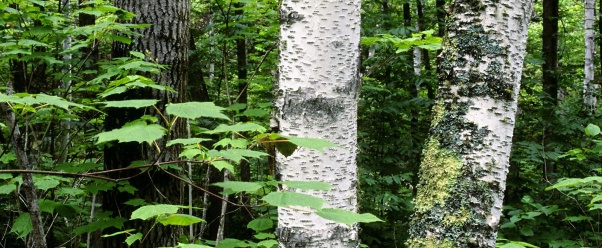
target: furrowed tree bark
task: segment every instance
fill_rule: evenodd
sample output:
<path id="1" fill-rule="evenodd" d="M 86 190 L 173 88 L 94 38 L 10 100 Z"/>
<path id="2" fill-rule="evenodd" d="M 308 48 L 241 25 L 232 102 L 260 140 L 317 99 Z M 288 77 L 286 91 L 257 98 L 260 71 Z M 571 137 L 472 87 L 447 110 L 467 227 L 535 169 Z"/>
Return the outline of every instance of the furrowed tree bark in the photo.
<path id="1" fill-rule="evenodd" d="M 357 107 L 360 86 L 359 67 L 360 0 L 342 1 L 306 1 L 284 0 L 281 9 L 280 59 L 277 98 L 275 102 L 275 118 L 279 123 L 280 133 L 284 135 L 327 139 L 341 146 L 340 148 L 328 148 L 323 152 L 305 149 L 300 149 L 288 157 L 277 155 L 277 165 L 282 180 L 322 181 L 332 184 L 333 188 L 328 191 L 310 191 L 306 193 L 321 197 L 328 202 L 329 207 L 357 211 L 357 169 L 356 165 Z M 359 247 L 357 225 L 349 226 L 325 220 L 313 214 L 286 208 L 279 208 L 277 234 L 280 247 Z"/>
<path id="2" fill-rule="evenodd" d="M 503 196 L 511 146 L 527 33 L 532 7 L 532 0 L 522 0 L 501 2 L 492 0 L 470 1 L 457 0 L 453 4 L 440 62 L 440 82 L 438 100 L 433 110 L 434 115 L 424 152 L 414 210 L 409 229 L 410 238 L 407 242 L 408 247 L 495 247 L 498 225 L 502 209 Z"/>
<path id="3" fill-rule="evenodd" d="M 189 26 L 190 14 L 190 1 L 151 0 L 147 1 L 123 0 L 116 0 L 114 5 L 138 15 L 130 22 L 137 23 L 147 23 L 153 25 L 139 31 L 143 35 L 139 37 L 131 37 L 132 41 L 130 45 L 117 42 L 113 44 L 113 57 L 120 57 L 129 56 L 129 51 L 138 51 L 146 54 L 149 61 L 155 61 L 160 64 L 168 65 L 167 69 L 163 70 L 161 75 L 147 75 L 157 83 L 169 86 L 178 92 L 172 93 L 160 91 L 141 90 L 129 91 L 110 100 L 139 99 L 160 99 L 157 108 L 165 115 L 165 104 L 181 102 L 185 99 L 188 70 L 188 50 L 190 30 Z M 141 160 L 148 162 L 177 160 L 179 153 L 177 146 L 166 148 L 164 145 L 167 139 L 156 140 L 157 146 L 163 151 L 159 152 L 154 146 L 135 143 L 124 143 L 114 144 L 105 149 L 105 169 L 113 169 L 127 167 L 134 161 Z M 161 203 L 181 205 L 183 201 L 182 197 L 183 184 L 166 174 L 153 169 L 141 176 L 130 179 L 129 183 L 138 189 L 134 197 L 143 199 L 149 203 Z M 171 246 L 176 245 L 182 229 L 172 226 L 154 225 L 153 221 L 136 222 L 128 221 L 125 228 L 133 228 L 144 234 L 144 240 L 142 244 L 134 244 L 148 247 Z M 125 123 L 136 119 L 145 114 L 160 115 L 153 109 L 109 109 L 105 122 L 105 129 L 110 130 L 121 127 Z M 134 208 L 123 204 L 133 196 L 113 190 L 103 196 L 103 207 L 117 215 L 129 219 Z M 186 121 L 177 120 L 168 135 L 169 139 L 186 137 Z M 126 247 L 124 236 L 119 235 L 103 239 L 104 247 Z M 112 176 L 121 177 L 131 176 L 137 172 L 114 173 Z M 167 125 L 160 120 L 161 125 Z"/>

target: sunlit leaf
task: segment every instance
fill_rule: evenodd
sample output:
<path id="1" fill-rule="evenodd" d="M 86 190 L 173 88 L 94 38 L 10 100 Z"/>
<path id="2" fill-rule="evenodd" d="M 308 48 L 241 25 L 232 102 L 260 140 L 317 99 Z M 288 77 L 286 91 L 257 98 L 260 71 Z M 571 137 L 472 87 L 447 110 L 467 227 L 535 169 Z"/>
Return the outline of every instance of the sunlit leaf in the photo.
<path id="1" fill-rule="evenodd" d="M 226 181 L 228 182 L 224 182 L 214 183 L 213 185 L 221 187 L 225 189 L 229 189 L 235 193 L 246 192 L 251 192 L 251 193 L 255 192 L 263 187 L 263 185 L 259 183 L 252 182 L 230 181 Z"/>
<path id="2" fill-rule="evenodd" d="M 116 140 L 121 143 L 128 142 L 137 142 L 139 143 L 146 142 L 150 144 L 154 141 L 161 138 L 165 135 L 166 129 L 161 126 L 157 124 L 148 124 L 142 120 L 137 120 L 126 124 L 121 128 L 108 131 L 100 133 L 93 137 L 99 138 L 96 143 L 97 144 Z"/>
<path id="3" fill-rule="evenodd" d="M 229 120 L 229 118 L 221 112 L 225 109 L 217 106 L 211 102 L 187 102 L 185 103 L 178 103 L 168 104 L 166 109 L 169 114 L 178 116 L 184 118 L 195 119 L 204 117 Z"/>
<path id="4" fill-rule="evenodd" d="M 383 221 L 373 215 L 368 213 L 360 214 L 346 210 L 340 209 L 325 208 L 316 212 L 317 215 L 325 219 L 349 225 L 352 225 L 359 222 L 363 223 L 378 222 Z"/>
<path id="5" fill-rule="evenodd" d="M 321 198 L 305 194 L 294 192 L 285 191 L 283 192 L 272 192 L 262 198 L 266 202 L 271 205 L 280 207 L 295 206 L 310 207 L 316 209 L 320 209 L 324 203 L 324 200 Z"/>
<path id="6" fill-rule="evenodd" d="M 188 226 L 197 223 L 205 221 L 200 218 L 193 216 L 185 214 L 169 214 L 167 215 L 160 215 L 158 218 L 158 222 L 159 222 L 164 225 Z"/>

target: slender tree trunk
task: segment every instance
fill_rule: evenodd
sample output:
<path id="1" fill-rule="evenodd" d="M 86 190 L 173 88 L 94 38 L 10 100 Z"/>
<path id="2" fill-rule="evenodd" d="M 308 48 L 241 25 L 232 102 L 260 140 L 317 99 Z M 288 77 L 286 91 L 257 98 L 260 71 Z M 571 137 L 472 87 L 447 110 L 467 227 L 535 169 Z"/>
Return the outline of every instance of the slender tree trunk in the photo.
<path id="1" fill-rule="evenodd" d="M 31 221 L 32 229 L 30 234 L 28 235 L 26 243 L 27 247 L 38 248 L 46 248 L 47 246 L 45 237 L 44 226 L 42 220 L 37 197 L 36 190 L 33 179 L 32 174 L 28 173 L 24 173 L 21 175 L 23 181 L 20 187 L 20 191 L 24 193 L 26 206 Z M 6 103 L 2 103 L 0 106 L 6 118 L 6 124 L 11 132 L 10 141 L 13 146 L 17 160 L 20 169 L 25 170 L 33 170 L 33 166 L 30 162 L 25 147 L 26 147 L 24 134 L 21 133 L 17 122 L 15 114 L 12 109 Z M 6 93 L 10 96 L 13 92 L 12 85 L 8 85 L 8 89 Z"/>
<path id="2" fill-rule="evenodd" d="M 557 53 L 558 43 L 558 36 L 559 0 L 543 0 L 543 26 L 542 39 L 543 45 L 542 49 L 545 61 L 546 62 L 542 65 L 543 79 L 543 90 L 547 95 L 545 107 L 550 105 L 554 106 L 557 105 L 558 99 L 558 76 L 557 72 L 558 64 L 558 57 Z"/>
<path id="3" fill-rule="evenodd" d="M 502 209 L 503 196 L 511 146 L 527 33 L 532 7 L 532 0 L 522 0 L 501 2 L 493 0 L 473 1 L 458 1 L 453 4 L 448 31 L 443 43 L 438 101 L 434 107 L 434 115 L 421 166 L 420 177 L 414 210 L 409 229 L 410 238 L 406 244 L 410 247 L 495 247 L 498 225 Z"/>
<path id="4" fill-rule="evenodd" d="M 129 51 L 138 51 L 147 54 L 149 60 L 170 66 L 159 75 L 147 75 L 159 84 L 172 87 L 178 93 L 171 93 L 141 90 L 123 93 L 110 100 L 135 99 L 159 99 L 158 108 L 162 113 L 157 113 L 153 110 L 133 109 L 109 109 L 105 122 L 105 130 L 111 130 L 140 117 L 144 114 L 165 115 L 164 108 L 167 103 L 183 102 L 187 83 L 190 5 L 190 1 L 177 1 L 155 0 L 144 1 L 126 0 L 116 0 L 115 5 L 137 15 L 131 22 L 138 23 L 148 23 L 153 25 L 140 31 L 141 37 L 132 37 L 131 45 L 115 42 L 113 46 L 113 57 L 129 56 Z M 133 143 L 123 143 L 115 144 L 105 149 L 105 169 L 123 168 L 129 166 L 133 161 L 142 160 L 148 162 L 177 160 L 179 151 L 175 146 L 168 148 L 164 146 L 166 139 L 157 140 L 157 146 L 163 151 L 159 152 L 155 147 Z M 130 179 L 130 184 L 137 188 L 136 197 L 141 198 L 150 203 L 163 203 L 180 205 L 183 203 L 182 194 L 183 186 L 178 181 L 159 171 L 152 170 L 143 175 Z M 176 244 L 182 229 L 157 225 L 151 221 L 143 222 L 126 222 L 126 228 L 133 228 L 144 234 L 144 246 L 172 246 Z M 103 207 L 129 220 L 133 208 L 123 203 L 133 196 L 114 191 L 106 194 L 103 198 Z M 186 130 L 185 121 L 178 120 L 174 125 L 168 135 L 169 138 L 186 137 Z M 104 247 L 125 247 L 124 237 L 119 235 L 104 239 Z M 123 172 L 113 176 L 130 176 L 133 172 Z"/>
<path id="5" fill-rule="evenodd" d="M 341 146 L 340 148 L 330 148 L 323 152 L 301 148 L 288 158 L 277 154 L 277 161 L 279 172 L 283 181 L 294 180 L 316 180 L 332 184 L 333 188 L 328 191 L 310 191 L 306 193 L 321 197 L 327 201 L 330 207 L 357 211 L 357 168 L 356 164 L 357 128 L 357 103 L 360 85 L 359 66 L 360 1 L 318 1 L 314 2 L 290 0 L 284 0 L 281 9 L 281 19 L 279 79 L 277 89 L 278 97 L 275 103 L 275 117 L 278 121 L 280 131 L 282 135 L 309 137 L 326 139 Z M 280 247 L 359 247 L 357 225 L 350 226 L 332 222 L 302 211 L 279 207 L 277 235 Z"/>
<path id="6" fill-rule="evenodd" d="M 595 0 L 585 0 L 585 69 L 584 67 L 585 76 L 583 86 L 583 112 L 587 115 L 593 115 L 596 111 L 598 86 L 594 81 L 594 53 L 595 49 L 594 42 L 595 37 L 593 23 L 594 25 L 595 13 Z"/>

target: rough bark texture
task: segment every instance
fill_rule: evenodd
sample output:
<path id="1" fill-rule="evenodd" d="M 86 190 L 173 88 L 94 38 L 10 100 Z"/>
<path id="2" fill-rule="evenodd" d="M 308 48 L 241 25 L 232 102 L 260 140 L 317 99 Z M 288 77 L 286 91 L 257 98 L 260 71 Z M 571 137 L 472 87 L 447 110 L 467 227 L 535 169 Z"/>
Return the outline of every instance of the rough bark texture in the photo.
<path id="1" fill-rule="evenodd" d="M 482 1 L 467 1 L 457 0 L 452 5 L 447 35 L 444 40 L 440 66 L 440 81 L 438 101 L 433 109 L 434 115 L 421 166 L 419 183 L 414 212 L 410 225 L 410 238 L 407 243 L 409 247 L 495 247 L 498 225 L 502 208 L 503 193 L 509 164 L 509 159 L 527 32 L 533 2 L 529 0 L 505 1 L 488 0 Z"/>
<path id="2" fill-rule="evenodd" d="M 34 248 L 46 248 L 47 246 L 45 236 L 44 228 L 37 198 L 36 190 L 33 179 L 32 174 L 28 173 L 21 174 L 23 182 L 20 186 L 20 191 L 24 193 L 25 199 L 26 207 L 30 216 L 31 222 L 33 228 L 27 237 L 26 246 Z M 32 170 L 33 167 L 29 160 L 25 147 L 26 147 L 24 135 L 20 132 L 14 112 L 6 103 L 2 103 L 0 106 L 6 117 L 6 123 L 11 131 L 10 140 L 14 148 L 20 170 Z M 10 85 L 6 93 L 9 95 L 13 93 L 12 85 Z"/>
<path id="3" fill-rule="evenodd" d="M 596 111 L 598 86 L 594 82 L 594 53 L 595 49 L 594 42 L 594 31 L 593 27 L 595 16 L 595 4 L 594 0 L 585 0 L 585 63 L 584 70 L 585 76 L 583 86 L 583 110 L 586 115 L 593 115 Z"/>
<path id="4" fill-rule="evenodd" d="M 542 49 L 545 61 L 546 62 L 542 65 L 543 81 L 543 86 L 544 92 L 549 96 L 546 106 L 552 105 L 556 105 L 558 100 L 558 77 L 557 73 L 558 65 L 558 36 L 559 0 L 543 0 L 543 21 L 542 42 L 543 44 Z"/>
<path id="5" fill-rule="evenodd" d="M 280 126 L 280 130 L 283 135 L 319 138 L 326 139 L 341 146 L 340 148 L 330 148 L 322 152 L 314 150 L 300 149 L 288 158 L 277 154 L 277 164 L 282 180 L 306 180 L 329 182 L 333 187 L 328 191 L 312 191 L 307 193 L 321 197 L 328 202 L 329 207 L 357 211 L 356 187 L 357 181 L 356 155 L 357 111 L 357 103 L 360 85 L 358 69 L 359 54 L 360 0 L 334 1 L 285 0 L 282 4 L 281 13 L 281 28 L 279 78 L 275 114 Z M 277 233 L 280 247 L 355 247 L 359 246 L 357 226 L 349 226 L 328 221 L 314 214 L 280 207 Z"/>
<path id="6" fill-rule="evenodd" d="M 158 63 L 170 66 L 159 75 L 147 75 L 159 84 L 166 85 L 174 89 L 179 93 L 167 93 L 158 91 L 136 90 L 121 94 L 110 100 L 138 99 L 159 99 L 158 108 L 165 115 L 164 108 L 166 103 L 182 102 L 184 100 L 188 71 L 188 58 L 190 2 L 182 0 L 175 1 L 161 0 L 138 1 L 134 0 L 116 0 L 115 5 L 137 15 L 131 22 L 136 23 L 148 23 L 153 25 L 139 31 L 143 36 L 132 38 L 132 44 L 114 43 L 112 52 L 114 57 L 129 56 L 129 51 L 137 51 L 145 53 L 149 58 Z M 155 147 L 136 143 L 125 143 L 115 144 L 105 149 L 105 169 L 114 169 L 127 167 L 135 160 L 144 160 L 149 163 L 176 160 L 178 155 L 177 148 L 164 148 L 164 140 L 157 140 L 157 145 L 163 150 L 160 154 Z M 137 188 L 136 197 L 144 199 L 148 202 L 163 203 L 181 205 L 183 185 L 166 174 L 156 170 L 150 170 L 149 172 L 129 180 L 130 184 Z M 143 222 L 126 222 L 126 228 L 132 228 L 136 229 L 145 235 L 144 242 L 141 246 L 152 247 L 176 245 L 179 237 L 179 228 L 167 227 L 160 225 L 153 226 L 152 220 Z M 135 120 L 144 114 L 151 114 L 158 115 L 155 110 L 131 109 L 119 108 L 121 109 L 109 109 L 105 122 L 105 129 L 110 130 L 121 127 L 129 121 Z M 133 207 L 122 204 L 133 196 L 116 191 L 106 193 L 103 198 L 103 208 L 112 212 L 116 215 L 129 219 Z M 178 120 L 170 133 L 169 138 L 185 137 L 186 130 L 184 121 Z M 123 236 L 115 236 L 104 239 L 104 247 L 126 247 Z M 126 177 L 138 173 L 137 170 L 111 174 L 115 177 Z M 107 230 L 108 234 L 114 230 Z"/>

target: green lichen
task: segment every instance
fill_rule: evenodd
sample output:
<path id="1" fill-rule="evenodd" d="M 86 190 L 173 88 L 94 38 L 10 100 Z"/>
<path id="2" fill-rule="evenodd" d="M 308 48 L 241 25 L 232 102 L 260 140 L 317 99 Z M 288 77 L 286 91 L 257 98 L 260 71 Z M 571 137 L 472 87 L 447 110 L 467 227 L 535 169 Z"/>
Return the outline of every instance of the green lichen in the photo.
<path id="1" fill-rule="evenodd" d="M 457 226 L 461 226 L 465 224 L 470 218 L 471 216 L 471 212 L 465 208 L 463 206 L 462 208 L 455 212 L 455 213 L 448 215 L 444 216 L 443 223 L 448 226 L 453 226 L 451 225 Z"/>
<path id="2" fill-rule="evenodd" d="M 456 179 L 460 174 L 460 170 L 462 166 L 462 162 L 454 153 L 440 147 L 439 143 L 436 138 L 431 138 L 427 143 L 423 161 L 421 165 L 421 182 L 420 182 L 415 202 L 416 212 L 422 212 L 427 211 L 432 208 L 435 204 L 443 204 L 449 194 L 450 186 L 453 185 Z"/>
<path id="3" fill-rule="evenodd" d="M 433 117 L 432 122 L 432 126 L 436 126 L 442 120 L 444 116 L 444 111 L 445 109 L 442 101 L 439 101 L 434 105 L 432 109 Z"/>
<path id="4" fill-rule="evenodd" d="M 457 246 L 454 246 L 452 241 L 448 240 L 438 241 L 433 237 L 425 237 L 427 238 L 419 239 L 411 239 L 406 242 L 407 247 L 410 248 L 431 248 L 435 247 L 442 248 L 452 248 Z"/>

